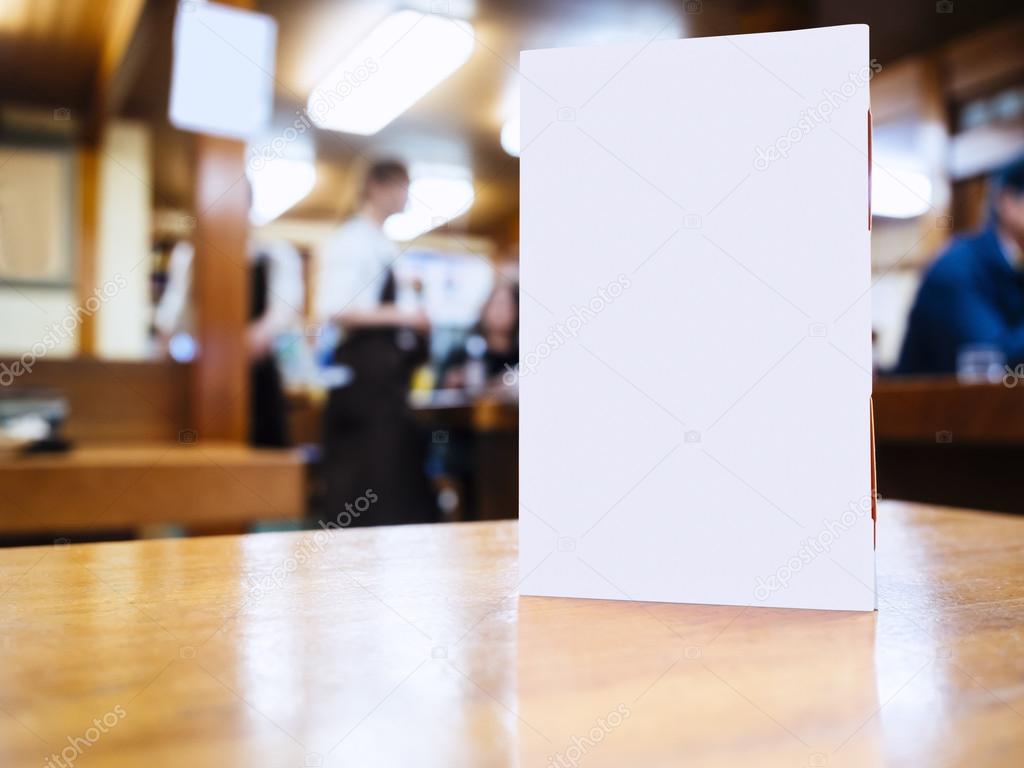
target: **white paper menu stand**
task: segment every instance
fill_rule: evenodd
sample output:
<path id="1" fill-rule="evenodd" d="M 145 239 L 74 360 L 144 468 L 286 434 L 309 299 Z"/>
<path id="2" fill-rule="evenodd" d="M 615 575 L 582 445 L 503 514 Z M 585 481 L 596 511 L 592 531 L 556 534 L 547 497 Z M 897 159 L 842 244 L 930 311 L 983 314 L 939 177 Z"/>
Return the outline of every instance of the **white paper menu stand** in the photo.
<path id="1" fill-rule="evenodd" d="M 858 25 L 779 33 L 532 51 L 522 53 L 520 452 L 520 593 L 527 595 L 856 610 L 875 608 L 871 396 L 869 178 L 870 148 L 868 28 Z"/>

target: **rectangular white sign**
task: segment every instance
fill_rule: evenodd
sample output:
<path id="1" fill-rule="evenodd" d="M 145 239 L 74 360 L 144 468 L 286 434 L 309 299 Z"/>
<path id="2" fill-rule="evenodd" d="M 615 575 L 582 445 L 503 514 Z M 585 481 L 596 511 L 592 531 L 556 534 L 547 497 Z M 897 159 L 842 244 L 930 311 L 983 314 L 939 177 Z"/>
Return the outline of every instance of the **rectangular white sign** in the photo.
<path id="1" fill-rule="evenodd" d="M 520 591 L 524 594 L 674 602 L 864 610 L 875 608 L 870 418 L 869 80 L 878 66 L 869 62 L 867 26 L 858 25 L 779 33 L 532 51 L 522 53 L 520 465 Z"/>
<path id="2" fill-rule="evenodd" d="M 240 139 L 252 139 L 269 124 L 273 110 L 277 25 L 272 16 L 201 0 L 184 0 L 179 2 L 175 19 L 172 70 L 168 115 L 171 123 L 179 129 Z"/>

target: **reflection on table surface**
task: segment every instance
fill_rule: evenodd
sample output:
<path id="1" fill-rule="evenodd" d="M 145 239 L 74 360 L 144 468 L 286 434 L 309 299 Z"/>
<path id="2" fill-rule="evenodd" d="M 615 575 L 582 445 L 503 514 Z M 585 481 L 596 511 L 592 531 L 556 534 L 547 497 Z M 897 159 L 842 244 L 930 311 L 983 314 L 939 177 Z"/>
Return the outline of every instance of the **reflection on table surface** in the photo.
<path id="1" fill-rule="evenodd" d="M 83 765 L 395 765 L 677 765 L 737 765 L 1008 764 L 1024 747 L 1022 673 L 1015 636 L 1024 597 L 1024 522 L 1012 517 L 882 502 L 879 512 L 879 611 L 855 613 L 517 597 L 516 524 L 507 522 L 30 548 L 0 551 L 0 577 L 10 586 L 0 599 L 6 663 L 0 669 L 0 760 L 9 765 L 39 764 L 119 706 L 125 715 L 84 750 Z"/>

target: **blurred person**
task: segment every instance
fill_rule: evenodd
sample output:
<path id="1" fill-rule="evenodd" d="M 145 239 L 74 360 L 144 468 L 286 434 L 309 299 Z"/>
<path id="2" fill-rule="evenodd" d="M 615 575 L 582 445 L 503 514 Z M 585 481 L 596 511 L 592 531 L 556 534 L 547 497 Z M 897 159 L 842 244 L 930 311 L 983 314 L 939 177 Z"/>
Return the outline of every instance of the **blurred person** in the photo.
<path id="1" fill-rule="evenodd" d="M 287 426 L 287 403 L 278 362 L 275 356 L 275 343 L 285 332 L 296 327 L 301 316 L 300 308 L 304 301 L 301 258 L 294 247 L 282 241 L 256 244 L 250 256 L 250 314 L 246 340 L 250 361 L 250 442 L 255 446 L 284 447 L 290 444 Z"/>
<path id="2" fill-rule="evenodd" d="M 471 396 L 487 388 L 500 391 L 515 392 L 505 388 L 506 375 L 518 365 L 519 295 L 517 283 L 506 280 L 497 283 L 481 309 L 479 318 L 465 342 L 448 355 L 441 367 L 439 382 L 440 388 L 461 390 Z M 437 474 L 435 481 L 444 491 L 441 498 L 447 502 L 446 512 L 462 519 L 475 518 L 479 513 L 477 489 L 479 438 L 473 429 L 454 426 L 446 430 L 446 440 L 432 445 L 432 458 Z"/>
<path id="3" fill-rule="evenodd" d="M 324 468 L 326 484 L 326 515 L 332 518 L 372 489 L 377 498 L 369 509 L 352 518 L 354 525 L 397 524 L 435 521 L 439 516 L 426 472 L 426 445 L 408 403 L 412 373 L 428 356 L 429 320 L 414 296 L 401 296 L 393 268 L 400 252 L 384 233 L 383 224 L 388 217 L 404 210 L 408 199 L 409 173 L 403 164 L 393 160 L 376 161 L 367 171 L 358 212 L 327 238 L 320 252 L 317 309 L 321 321 L 338 326 L 342 337 L 331 358 L 339 379 L 329 393 L 324 422 Z"/>
<path id="4" fill-rule="evenodd" d="M 479 390 L 490 384 L 500 384 L 505 373 L 515 368 L 519 361 L 519 286 L 515 283 L 503 279 L 494 287 L 480 311 L 480 317 L 464 344 L 448 355 L 441 367 L 440 384 L 445 389 Z"/>
<path id="5" fill-rule="evenodd" d="M 959 355 L 971 349 L 986 349 L 999 358 L 1000 375 L 1004 364 L 1013 367 L 1024 363 L 1024 156 L 993 175 L 988 223 L 981 232 L 969 237 L 957 238 L 927 270 L 913 305 L 896 372 L 900 374 L 952 374 L 957 372 Z"/>
<path id="6" fill-rule="evenodd" d="M 289 445 L 286 402 L 280 373 L 274 353 L 276 339 L 299 327 L 304 299 L 301 258 L 293 245 L 281 240 L 252 240 L 247 250 L 249 266 L 249 320 L 247 328 L 246 343 L 250 364 L 250 444 L 262 447 L 284 447 Z M 161 349 L 171 349 L 173 337 L 180 332 L 191 333 L 193 321 L 190 298 L 194 246 L 189 241 L 178 241 L 171 250 L 166 287 L 155 310 L 153 322 Z"/>
<path id="7" fill-rule="evenodd" d="M 175 335 L 182 332 L 191 334 L 194 329 L 193 309 L 191 303 L 191 274 L 194 255 L 194 245 L 186 240 L 178 240 L 170 249 L 166 270 L 166 276 L 163 289 L 155 308 L 152 323 L 158 350 L 161 355 L 167 354 Z"/>

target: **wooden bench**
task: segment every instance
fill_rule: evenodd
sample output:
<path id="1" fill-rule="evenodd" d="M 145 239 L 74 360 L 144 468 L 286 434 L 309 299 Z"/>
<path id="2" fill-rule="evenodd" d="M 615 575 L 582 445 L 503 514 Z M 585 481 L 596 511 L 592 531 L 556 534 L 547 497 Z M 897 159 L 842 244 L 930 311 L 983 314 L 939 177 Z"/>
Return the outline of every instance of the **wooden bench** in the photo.
<path id="1" fill-rule="evenodd" d="M 194 444 L 158 443 L 84 445 L 64 454 L 24 455 L 0 459 L 0 534 L 96 531 L 175 523 L 199 530 L 231 530 L 259 520 L 300 519 L 304 514 L 304 464 L 298 451 L 254 449 L 243 445 L 199 442 Z"/>

